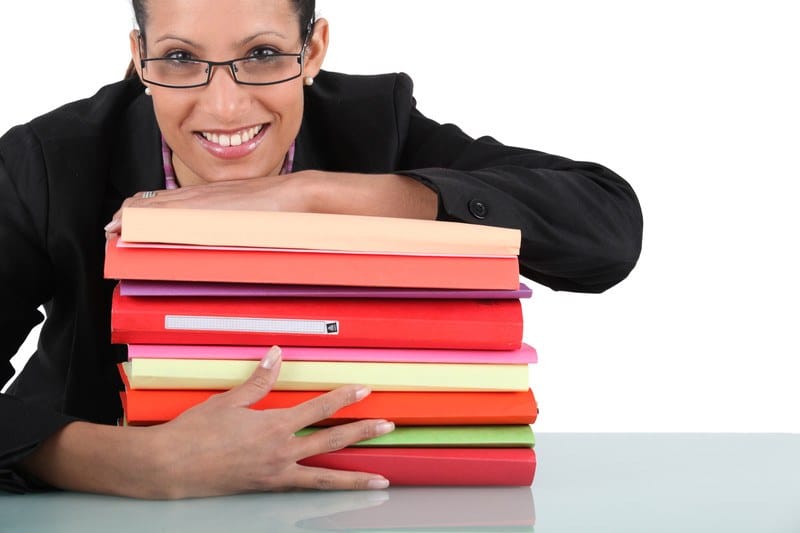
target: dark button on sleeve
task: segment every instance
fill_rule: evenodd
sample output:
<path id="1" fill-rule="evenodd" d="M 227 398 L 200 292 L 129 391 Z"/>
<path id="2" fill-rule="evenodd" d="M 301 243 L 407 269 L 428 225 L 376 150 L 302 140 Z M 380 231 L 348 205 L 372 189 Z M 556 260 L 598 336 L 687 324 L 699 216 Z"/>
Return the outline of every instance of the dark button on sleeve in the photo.
<path id="1" fill-rule="evenodd" d="M 488 214 L 488 207 L 485 203 L 477 199 L 473 199 L 468 202 L 468 208 L 471 214 L 476 218 L 482 220 L 486 218 Z"/>

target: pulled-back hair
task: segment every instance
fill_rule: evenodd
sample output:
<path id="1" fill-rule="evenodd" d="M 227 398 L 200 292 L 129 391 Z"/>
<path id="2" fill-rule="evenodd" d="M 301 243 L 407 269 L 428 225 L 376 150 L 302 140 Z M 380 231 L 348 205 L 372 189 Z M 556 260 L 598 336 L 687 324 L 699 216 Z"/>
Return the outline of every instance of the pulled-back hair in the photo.
<path id="1" fill-rule="evenodd" d="M 310 29 L 309 22 L 311 21 L 315 11 L 315 0 L 289 0 L 294 6 L 297 14 L 300 27 L 301 40 L 305 40 L 307 33 Z M 148 15 L 147 6 L 147 0 L 132 0 L 132 4 L 136 21 L 142 34 L 144 34 L 147 22 Z"/>
<path id="2" fill-rule="evenodd" d="M 315 11 L 315 0 L 288 0 L 294 5 L 299 21 L 301 41 L 305 42 L 309 38 L 309 34 L 313 29 L 312 23 Z M 132 5 L 136 21 L 142 36 L 144 37 L 148 18 L 147 0 L 132 0 Z M 126 73 L 126 78 L 136 76 L 136 71 L 132 61 Z"/>

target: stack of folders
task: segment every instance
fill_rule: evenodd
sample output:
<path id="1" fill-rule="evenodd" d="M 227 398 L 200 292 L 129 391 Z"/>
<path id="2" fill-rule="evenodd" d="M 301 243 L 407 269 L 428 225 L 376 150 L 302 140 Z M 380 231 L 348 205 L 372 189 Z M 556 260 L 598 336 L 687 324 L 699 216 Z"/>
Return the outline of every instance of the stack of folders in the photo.
<path id="1" fill-rule="evenodd" d="M 539 411 L 528 383 L 528 364 L 536 362 L 536 350 L 522 343 L 521 298 L 531 297 L 530 289 L 519 283 L 519 230 L 456 223 L 344 215 L 159 208 L 124 208 L 121 237 L 107 244 L 105 277 L 120 280 L 112 299 L 112 342 L 128 345 L 129 360 L 119 368 L 126 386 L 122 396 L 126 424 L 145 425 L 166 422 L 215 393 L 243 383 L 272 344 L 283 347 L 283 363 L 276 387 L 253 409 L 289 408 L 344 384 L 361 383 L 374 391 L 366 399 L 336 412 L 319 427 L 368 418 L 386 419 L 396 423 L 396 431 L 345 449 L 304 459 L 303 464 L 383 474 L 394 485 L 531 485 L 536 464 L 531 427 Z M 302 430 L 301 435 L 320 429 L 314 427 Z"/>

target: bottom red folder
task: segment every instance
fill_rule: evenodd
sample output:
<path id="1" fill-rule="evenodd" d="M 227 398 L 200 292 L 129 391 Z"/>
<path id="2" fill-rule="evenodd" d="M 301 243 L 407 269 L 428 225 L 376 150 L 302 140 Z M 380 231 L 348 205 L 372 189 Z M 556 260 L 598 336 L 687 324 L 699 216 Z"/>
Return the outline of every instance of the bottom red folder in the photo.
<path id="1" fill-rule="evenodd" d="M 536 457 L 533 449 L 510 448 L 347 448 L 338 451 L 310 457 L 299 461 L 302 465 L 343 470 L 368 472 L 382 475 L 388 479 L 392 486 L 410 485 L 415 486 L 527 486 L 532 484 L 536 466 Z"/>
<path id="2" fill-rule="evenodd" d="M 372 392 L 366 399 L 341 409 L 324 423 L 337 424 L 365 418 L 388 419 L 399 425 L 495 425 L 532 424 L 536 420 L 538 409 L 531 389 L 517 392 Z M 187 409 L 204 401 L 220 391 L 184 390 L 129 390 L 121 393 L 127 423 L 131 425 L 151 425 L 171 420 Z M 251 407 L 258 409 L 285 408 L 294 406 L 318 396 L 322 392 L 304 391 L 273 391 Z"/>

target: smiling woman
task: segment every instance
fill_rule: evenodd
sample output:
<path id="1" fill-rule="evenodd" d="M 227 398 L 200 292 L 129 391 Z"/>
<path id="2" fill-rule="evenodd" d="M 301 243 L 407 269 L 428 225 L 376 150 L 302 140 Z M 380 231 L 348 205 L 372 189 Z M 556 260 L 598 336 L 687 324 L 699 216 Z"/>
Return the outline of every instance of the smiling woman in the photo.
<path id="1" fill-rule="evenodd" d="M 355 76 L 322 70 L 329 39 L 328 21 L 315 18 L 313 0 L 145 0 L 133 2 L 139 28 L 129 35 L 133 69 L 125 80 L 102 88 L 91 98 L 70 104 L 7 132 L 0 141 L 0 281 L 8 291 L 0 306 L 0 386 L 14 375 L 9 361 L 29 330 L 42 319 L 36 308 L 44 303 L 48 312 L 37 351 L 0 401 L 0 484 L 18 491 L 41 485 L 142 497 L 186 497 L 299 487 L 342 488 L 386 488 L 388 481 L 374 474 L 315 469 L 299 465 L 296 461 L 393 430 L 391 421 L 365 420 L 295 439 L 294 432 L 369 394 L 357 385 L 341 388 L 292 409 L 255 411 L 246 408 L 270 392 L 280 370 L 280 349 L 271 349 L 248 382 L 193 408 L 175 420 L 153 428 L 113 426 L 121 413 L 115 364 L 125 358 L 124 347 L 109 344 L 111 283 L 103 280 L 104 237 L 120 231 L 119 208 L 124 205 L 194 207 L 344 213 L 458 221 L 522 229 L 520 268 L 524 276 L 556 289 L 598 293 L 622 280 L 635 265 L 641 245 L 641 212 L 632 188 L 620 177 L 601 166 L 501 144 L 489 137 L 473 139 L 453 125 L 441 125 L 418 112 L 409 76 L 402 74 Z"/>
<path id="2" fill-rule="evenodd" d="M 324 58 L 328 39 L 327 21 L 313 21 L 313 2 L 301 1 L 268 2 L 252 0 L 243 3 L 232 13 L 228 3 L 211 2 L 188 9 L 180 2 L 137 2 L 136 10 L 141 30 L 130 33 L 131 49 L 137 73 L 149 89 L 163 138 L 173 151 L 172 162 L 181 186 L 278 175 L 300 128 L 304 107 L 303 84 L 318 75 Z M 223 26 L 219 20 L 231 21 Z"/>

